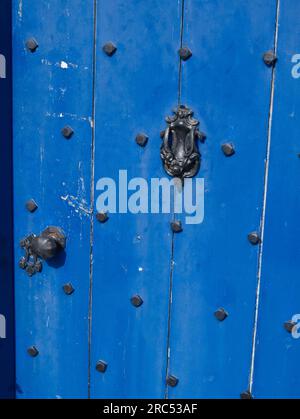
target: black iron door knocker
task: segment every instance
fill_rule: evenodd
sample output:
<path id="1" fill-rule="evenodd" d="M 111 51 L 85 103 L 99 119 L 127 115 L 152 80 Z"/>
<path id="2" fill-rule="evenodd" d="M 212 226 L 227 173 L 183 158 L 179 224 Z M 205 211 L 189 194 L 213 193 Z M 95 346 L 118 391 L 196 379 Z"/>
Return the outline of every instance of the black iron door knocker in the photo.
<path id="1" fill-rule="evenodd" d="M 181 105 L 173 111 L 175 115 L 165 118 L 168 125 L 167 129 L 163 133 L 163 142 L 161 148 L 161 156 L 165 170 L 171 177 L 186 178 L 190 178 L 195 176 L 199 172 L 201 161 L 201 155 L 198 148 L 197 140 L 203 139 L 203 135 L 198 129 L 200 122 L 193 118 L 194 111 L 183 105 Z"/>
<path id="2" fill-rule="evenodd" d="M 52 226 L 45 229 L 41 234 L 37 236 L 33 234 L 30 235 L 21 241 L 20 246 L 25 250 L 25 256 L 21 258 L 19 264 L 20 268 L 25 270 L 29 276 L 33 276 L 37 273 L 42 271 L 42 263 L 40 259 L 45 260 L 49 260 L 55 258 L 59 253 L 65 249 L 66 245 L 66 238 L 64 233 L 61 228 Z"/>

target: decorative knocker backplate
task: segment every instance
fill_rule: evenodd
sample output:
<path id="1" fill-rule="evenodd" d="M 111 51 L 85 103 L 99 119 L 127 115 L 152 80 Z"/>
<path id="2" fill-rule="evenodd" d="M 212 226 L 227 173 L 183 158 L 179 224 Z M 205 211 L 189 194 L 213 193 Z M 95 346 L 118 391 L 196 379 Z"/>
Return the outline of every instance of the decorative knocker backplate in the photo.
<path id="1" fill-rule="evenodd" d="M 38 236 L 32 234 L 27 237 L 20 242 L 21 247 L 25 250 L 25 256 L 21 258 L 19 264 L 20 268 L 25 270 L 29 276 L 33 276 L 37 273 L 42 271 L 42 263 L 40 259 L 47 260 L 51 259 L 58 255 L 65 248 L 66 244 L 66 238 L 62 230 L 58 227 L 48 227 Z"/>
<path id="2" fill-rule="evenodd" d="M 184 105 L 180 105 L 177 109 L 174 110 L 174 116 L 167 117 L 166 121 L 168 125 L 167 129 L 163 132 L 163 142 L 161 148 L 161 157 L 166 171 L 171 177 L 186 178 L 190 178 L 195 176 L 200 169 L 201 157 L 199 150 L 198 151 L 197 139 L 201 139 L 201 132 L 197 129 L 200 122 L 193 118 L 193 111 Z"/>

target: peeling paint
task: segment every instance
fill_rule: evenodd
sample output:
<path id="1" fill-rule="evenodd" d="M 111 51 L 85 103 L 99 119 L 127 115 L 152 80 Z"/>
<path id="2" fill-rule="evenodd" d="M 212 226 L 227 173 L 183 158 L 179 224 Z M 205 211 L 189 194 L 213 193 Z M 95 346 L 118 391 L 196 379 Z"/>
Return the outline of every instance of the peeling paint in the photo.
<path id="1" fill-rule="evenodd" d="M 65 113 L 54 113 L 46 112 L 45 115 L 46 117 L 55 118 L 69 118 L 73 120 L 88 122 L 90 124 L 91 117 L 79 116 L 77 114 Z"/>
<path id="2" fill-rule="evenodd" d="M 63 98 L 66 92 L 67 92 L 67 88 L 61 88 L 59 89 L 61 93 L 61 95 Z"/>
<path id="3" fill-rule="evenodd" d="M 66 61 L 61 61 L 60 66 L 62 69 L 68 69 L 69 67 L 68 63 L 64 62 Z"/>
<path id="4" fill-rule="evenodd" d="M 52 66 L 53 64 L 49 61 L 47 59 L 43 59 L 42 58 L 41 63 L 45 65 Z"/>
<path id="5" fill-rule="evenodd" d="M 19 20 L 21 21 L 22 20 L 23 12 L 23 0 L 19 0 L 18 11 Z"/>
<path id="6" fill-rule="evenodd" d="M 63 69 L 70 69 L 68 68 L 78 69 L 79 67 L 78 65 L 71 62 L 69 62 L 61 61 L 60 63 L 56 63 L 55 66 L 58 66 Z"/>
<path id="7" fill-rule="evenodd" d="M 74 208 L 75 212 L 78 214 L 88 216 L 92 214 L 92 212 L 90 208 L 88 208 L 87 203 L 86 201 L 72 195 L 68 195 L 64 196 L 61 196 L 61 199 L 67 203 L 70 207 Z"/>
<path id="8" fill-rule="evenodd" d="M 45 58 L 42 58 L 41 61 L 42 64 L 49 66 L 53 66 L 58 67 L 64 70 L 66 70 L 70 68 L 74 69 L 78 69 L 79 67 L 79 65 L 74 63 L 63 60 L 54 63 Z"/>
<path id="9" fill-rule="evenodd" d="M 133 244 L 137 244 L 141 242 L 142 238 L 142 236 L 138 235 L 136 236 L 135 236 L 133 240 Z"/>

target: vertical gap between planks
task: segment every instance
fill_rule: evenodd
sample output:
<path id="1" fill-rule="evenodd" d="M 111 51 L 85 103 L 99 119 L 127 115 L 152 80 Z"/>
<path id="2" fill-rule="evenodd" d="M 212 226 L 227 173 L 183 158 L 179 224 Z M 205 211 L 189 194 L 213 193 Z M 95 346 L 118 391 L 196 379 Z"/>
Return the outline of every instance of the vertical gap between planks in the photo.
<path id="1" fill-rule="evenodd" d="M 272 133 L 273 112 L 274 104 L 275 85 L 276 75 L 276 64 L 272 69 L 270 101 L 268 124 L 267 147 L 266 153 L 265 170 L 264 183 L 263 204 L 260 227 L 261 233 L 261 243 L 259 249 L 257 279 L 257 287 L 255 311 L 254 329 L 253 334 L 252 351 L 250 372 L 249 381 L 249 390 L 252 395 L 253 388 L 255 363 L 256 350 L 257 336 L 260 300 L 261 282 L 262 264 L 264 240 L 265 224 L 267 201 L 268 185 L 269 169 Z M 274 48 L 275 55 L 277 56 L 278 44 L 279 23 L 280 5 L 280 0 L 277 0 L 275 25 Z"/>
<path id="2" fill-rule="evenodd" d="M 174 262 L 174 242 L 175 234 L 176 233 L 172 232 L 171 243 L 171 261 L 170 266 L 169 289 L 169 302 L 168 309 L 167 344 L 167 352 L 166 357 L 167 361 L 166 365 L 165 384 L 165 399 L 168 399 L 168 386 L 166 382 L 169 373 L 170 361 L 170 353 L 171 355 L 170 346 L 171 323 L 172 305 L 173 282 Z M 182 61 L 179 56 L 178 79 L 178 107 L 181 103 L 182 79 Z M 181 12 L 180 35 L 180 49 L 183 45 L 184 21 L 184 14 L 185 0 L 181 0 Z M 172 216 L 173 222 L 175 219 L 175 214 L 173 210 Z"/>
<path id="3" fill-rule="evenodd" d="M 95 175 L 95 131 L 96 109 L 96 94 L 95 90 L 96 86 L 96 72 L 97 64 L 96 65 L 97 54 L 97 0 L 93 0 L 93 13 L 94 17 L 93 28 L 93 67 L 92 71 L 93 75 L 92 86 L 92 132 L 91 155 L 91 185 L 90 198 L 91 202 L 90 223 L 90 258 L 89 281 L 89 296 L 88 319 L 88 398 L 91 399 L 91 356 L 92 334 L 92 311 L 93 289 L 93 252 L 94 230 L 94 197 Z"/>
<path id="4" fill-rule="evenodd" d="M 183 42 L 184 26 L 184 14 L 185 0 L 180 0 L 182 1 L 181 6 L 181 14 L 180 33 L 180 48 L 184 47 L 183 46 Z M 179 57 L 179 68 L 178 75 L 179 73 L 178 82 L 178 106 L 180 106 L 181 102 L 182 82 L 182 61 Z"/>

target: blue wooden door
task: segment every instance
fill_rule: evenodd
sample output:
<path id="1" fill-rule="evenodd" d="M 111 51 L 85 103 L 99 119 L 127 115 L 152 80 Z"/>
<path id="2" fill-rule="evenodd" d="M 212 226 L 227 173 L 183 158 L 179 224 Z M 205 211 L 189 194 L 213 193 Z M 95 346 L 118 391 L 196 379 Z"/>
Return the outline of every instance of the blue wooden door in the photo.
<path id="1" fill-rule="evenodd" d="M 299 6 L 295 0 L 262 0 L 225 2 L 221 0 L 101 0 L 35 0 L 29 1 L 13 0 L 14 118 L 14 208 L 17 396 L 21 398 L 45 397 L 50 398 L 234 398 L 299 396 L 299 378 L 295 366 L 299 339 L 295 339 L 298 283 L 297 278 L 297 217 L 298 201 L 296 180 L 299 168 L 297 137 L 297 96 L 300 71 L 299 31 L 294 30 Z M 204 214 L 198 223 L 186 224 L 186 215 L 173 210 L 153 211 L 137 198 L 139 189 L 147 187 L 150 201 L 153 179 L 171 179 L 164 171 L 160 155 L 165 118 L 176 106 L 184 104 L 191 108 L 206 134 L 199 144 L 202 156 L 201 168 L 197 176 L 204 184 Z M 36 272 L 21 258 L 25 255 L 19 241 L 33 234 L 39 236 L 48 226 L 60 227 L 66 236 L 66 249 Z M 266 60 L 277 53 L 278 63 Z M 183 228 L 170 228 L 173 221 Z"/>
<path id="2" fill-rule="evenodd" d="M 168 312 L 169 308 L 169 284 L 172 236 L 169 224 L 171 214 L 135 214 L 123 211 L 117 214 L 110 214 L 108 221 L 103 224 L 95 222 L 93 240 L 93 281 L 91 377 L 91 397 L 164 397 L 167 361 Z M 163 174 L 159 153 L 160 141 L 160 131 L 164 126 L 164 116 L 176 105 L 179 73 L 177 51 L 180 40 L 181 10 L 180 3 L 166 0 L 153 0 L 150 8 L 147 2 L 136 0 L 129 2 L 117 0 L 112 2 L 99 2 L 97 9 L 98 28 L 97 35 L 99 54 L 97 59 L 95 137 L 95 179 L 109 177 L 117 181 L 118 189 L 125 180 L 122 174 L 126 170 L 128 182 L 134 178 L 143 178 L 146 182 L 155 177 L 160 178 Z M 100 50 L 110 40 L 118 47 L 116 53 L 110 58 Z M 140 147 L 135 140 L 138 133 L 143 133 L 150 138 L 145 147 Z M 103 375 L 94 368 L 99 360 L 107 363 L 107 370 Z M 144 301 L 140 307 L 133 306 L 130 299 L 137 295 Z M 119 198 L 119 204 L 124 205 L 124 198 Z M 95 196 L 99 194 L 96 183 Z"/>

